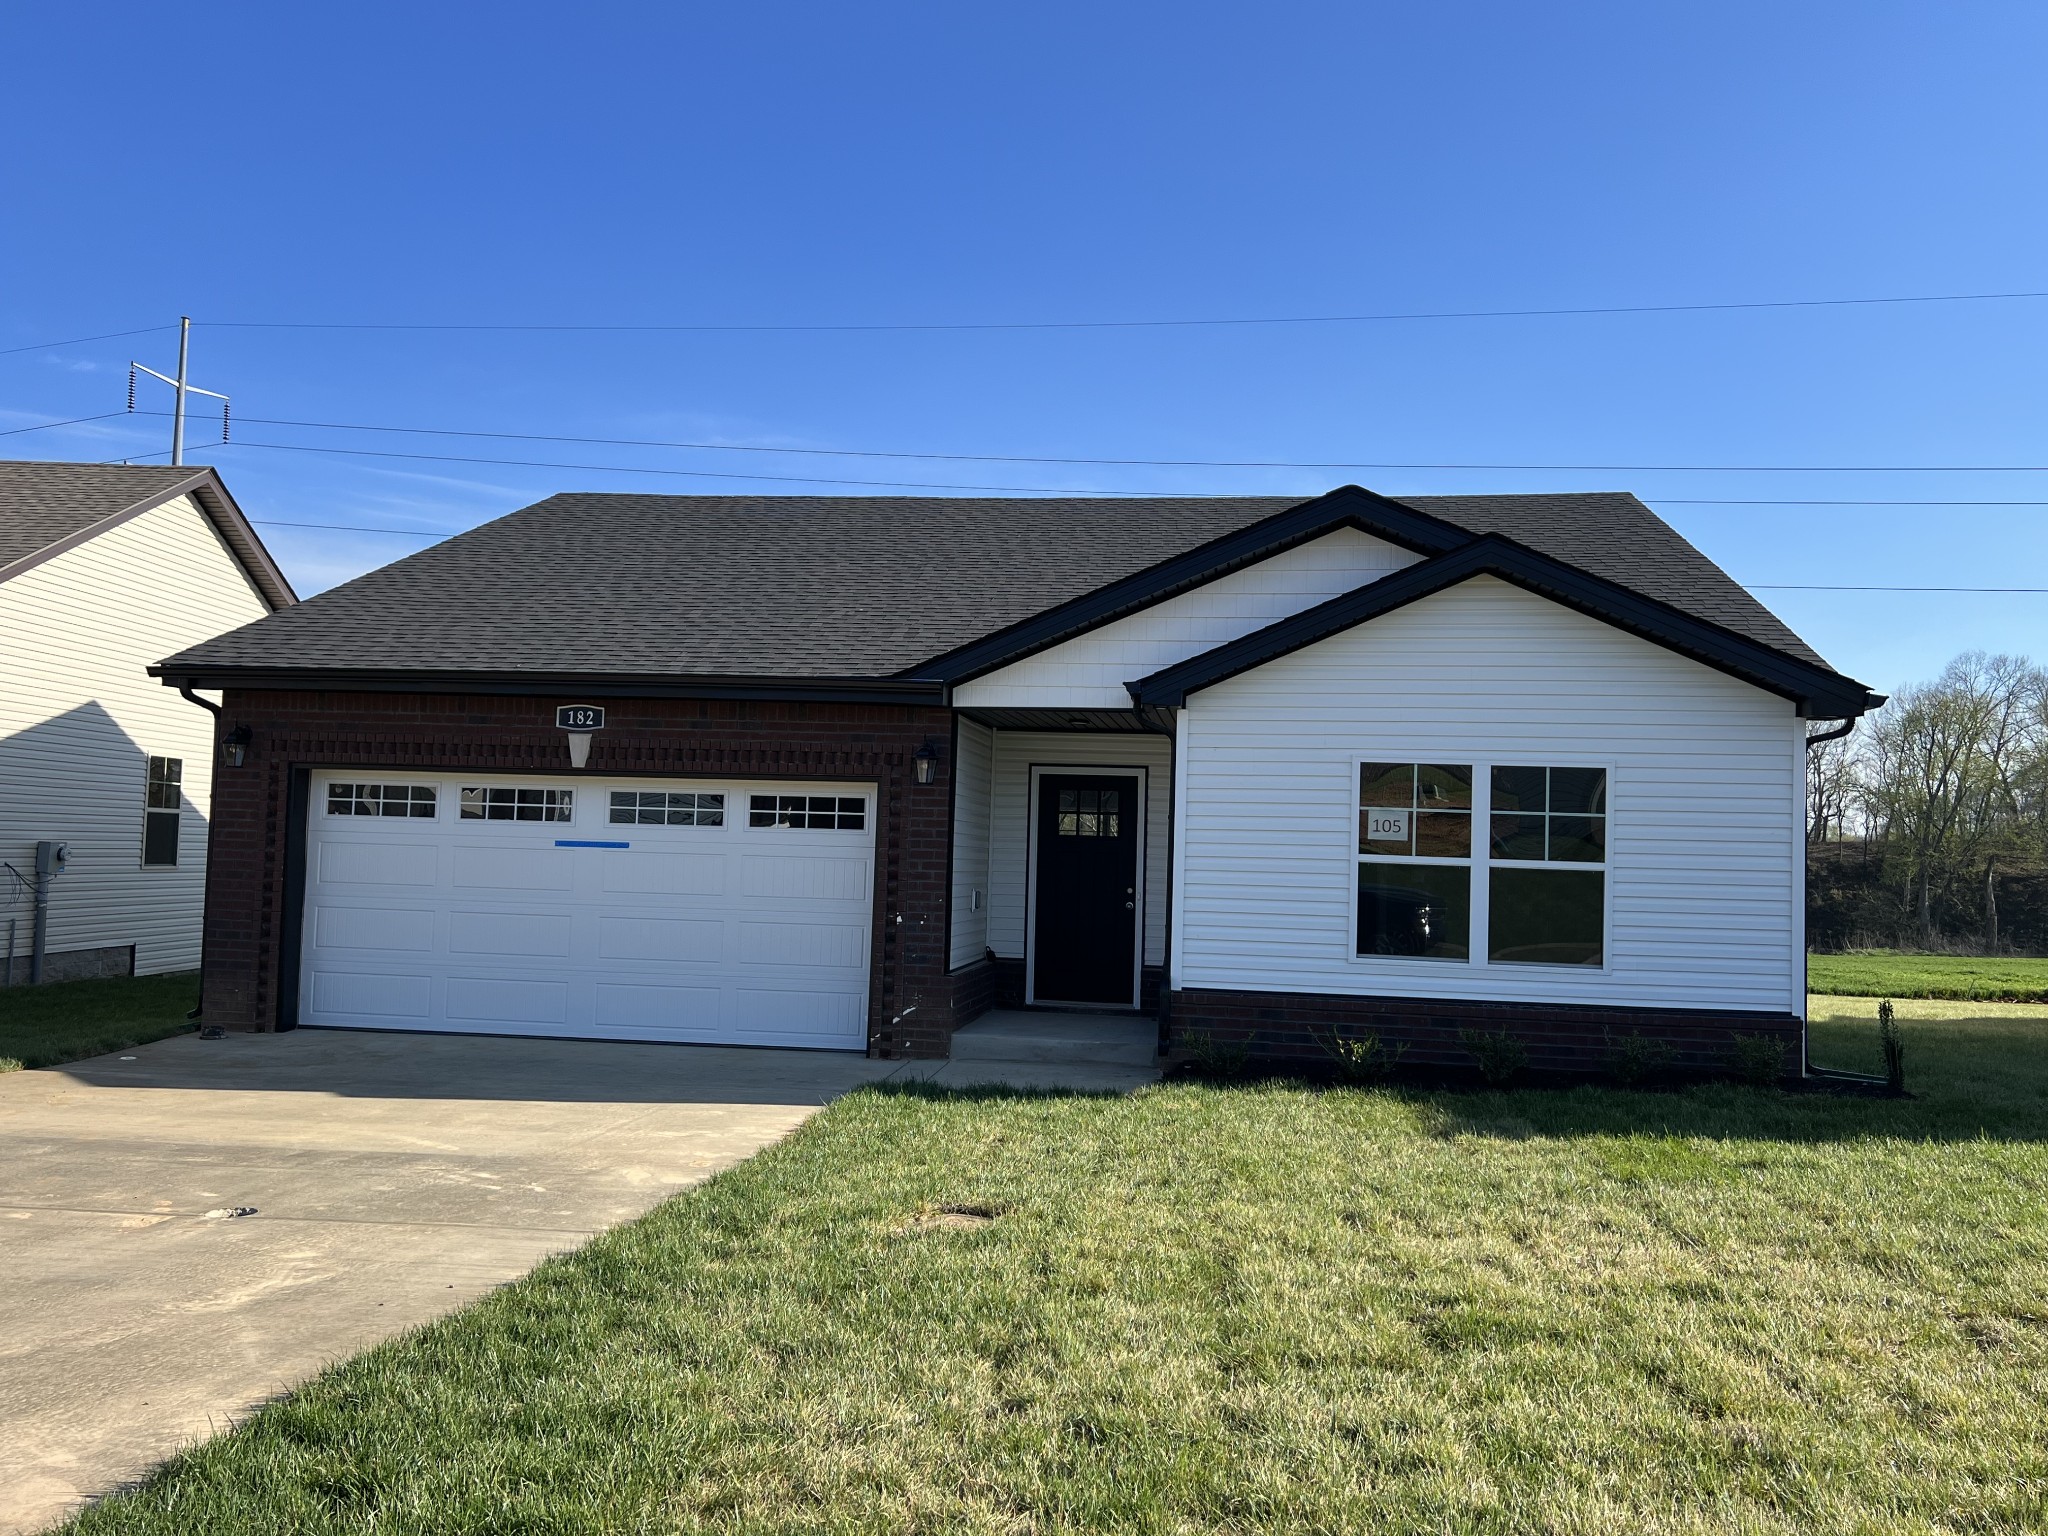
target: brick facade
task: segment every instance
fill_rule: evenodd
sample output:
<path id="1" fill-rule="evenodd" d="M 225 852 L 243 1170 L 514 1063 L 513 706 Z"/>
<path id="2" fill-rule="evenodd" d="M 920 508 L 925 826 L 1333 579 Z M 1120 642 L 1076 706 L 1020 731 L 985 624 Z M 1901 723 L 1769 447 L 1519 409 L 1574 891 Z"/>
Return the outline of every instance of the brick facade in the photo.
<path id="1" fill-rule="evenodd" d="M 872 781 L 877 785 L 875 908 L 870 974 L 869 1050 L 881 1056 L 945 1057 L 953 1029 L 990 1005 L 994 983 L 985 965 L 950 976 L 946 967 L 952 763 L 943 751 L 932 786 L 915 785 L 913 756 L 922 743 L 950 741 L 950 711 L 930 706 L 717 700 L 607 699 L 607 729 L 595 734 L 586 773 Z M 296 769 L 357 766 L 419 771 L 571 773 L 565 734 L 553 726 L 557 699 L 475 695 L 230 690 L 224 700 L 223 727 L 247 726 L 252 733 L 243 767 L 216 769 L 209 836 L 204 955 L 204 1017 L 208 1024 L 263 1030 L 277 1027 L 295 990 L 293 917 L 299 910 L 302 853 L 292 847 L 300 815 L 292 805 Z"/>
<path id="2" fill-rule="evenodd" d="M 1171 993 L 1171 1034 L 1176 1045 L 1200 1035 L 1226 1048 L 1243 1048 L 1253 1060 L 1329 1062 L 1329 1055 L 1317 1036 L 1377 1034 L 1389 1045 L 1404 1044 L 1403 1065 L 1470 1067 L 1474 1058 L 1459 1042 L 1459 1031 L 1508 1032 L 1526 1047 L 1532 1070 L 1582 1075 L 1603 1072 L 1615 1053 L 1612 1042 L 1633 1033 L 1664 1042 L 1673 1050 L 1672 1067 L 1686 1072 L 1726 1074 L 1735 1034 L 1767 1035 L 1784 1041 L 1788 1074 L 1801 1071 L 1804 1023 L 1792 1014 L 1404 999 L 1389 997 L 1196 990 Z"/>

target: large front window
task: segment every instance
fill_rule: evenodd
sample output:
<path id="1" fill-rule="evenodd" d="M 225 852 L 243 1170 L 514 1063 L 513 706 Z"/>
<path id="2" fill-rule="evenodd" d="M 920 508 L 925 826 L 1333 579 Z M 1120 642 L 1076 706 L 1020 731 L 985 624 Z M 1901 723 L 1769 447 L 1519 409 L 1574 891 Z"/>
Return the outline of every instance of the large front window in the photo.
<path id="1" fill-rule="evenodd" d="M 1355 954 L 1362 958 L 1395 957 L 1471 963 L 1600 966 L 1605 962 L 1604 938 L 1608 809 L 1606 769 L 1596 767 L 1366 762 L 1359 767 Z"/>

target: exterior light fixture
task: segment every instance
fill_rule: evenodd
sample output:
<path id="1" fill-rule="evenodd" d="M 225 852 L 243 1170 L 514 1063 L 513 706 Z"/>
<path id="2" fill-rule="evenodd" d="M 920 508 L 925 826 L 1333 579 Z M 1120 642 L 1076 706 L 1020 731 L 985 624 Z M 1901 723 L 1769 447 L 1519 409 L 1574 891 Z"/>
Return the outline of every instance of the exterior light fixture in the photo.
<path id="1" fill-rule="evenodd" d="M 916 752 L 913 758 L 915 783 L 920 786 L 928 786 L 934 783 L 938 754 L 937 750 L 928 739 Z"/>
<path id="2" fill-rule="evenodd" d="M 245 763 L 248 745 L 253 735 L 251 728 L 245 724 L 234 727 L 223 740 L 222 753 L 224 764 L 232 768 L 241 768 Z"/>

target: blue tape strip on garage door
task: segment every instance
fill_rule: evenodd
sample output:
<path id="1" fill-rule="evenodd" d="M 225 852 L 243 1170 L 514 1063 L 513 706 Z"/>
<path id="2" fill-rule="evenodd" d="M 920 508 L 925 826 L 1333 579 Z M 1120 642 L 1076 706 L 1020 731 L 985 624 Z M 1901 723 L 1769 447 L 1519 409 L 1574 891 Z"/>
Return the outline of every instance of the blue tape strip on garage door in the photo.
<path id="1" fill-rule="evenodd" d="M 570 847 L 623 849 L 631 847 L 629 842 L 615 841 L 563 840 L 557 839 L 553 845 L 559 847 Z"/>

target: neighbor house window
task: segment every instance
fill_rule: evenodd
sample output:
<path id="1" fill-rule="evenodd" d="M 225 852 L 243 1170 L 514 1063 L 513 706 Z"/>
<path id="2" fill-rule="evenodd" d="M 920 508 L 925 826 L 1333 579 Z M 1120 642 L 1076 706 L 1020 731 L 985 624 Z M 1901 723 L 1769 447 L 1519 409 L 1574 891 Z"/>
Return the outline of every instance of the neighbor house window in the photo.
<path id="1" fill-rule="evenodd" d="M 1468 765 L 1367 762 L 1359 770 L 1356 954 L 1464 961 L 1471 955 L 1473 832 L 1473 769 Z"/>
<path id="2" fill-rule="evenodd" d="M 756 795 L 750 796 L 749 825 L 755 827 L 861 830 L 865 827 L 865 798 L 809 795 Z"/>
<path id="3" fill-rule="evenodd" d="M 572 820 L 573 790 L 491 786 L 487 787 L 466 787 L 460 790 L 460 818 L 500 821 L 544 822 L 568 822 Z"/>
<path id="4" fill-rule="evenodd" d="M 327 786 L 327 814 L 377 817 L 434 818 L 437 808 L 437 795 L 434 786 L 418 785 L 334 782 Z"/>
<path id="5" fill-rule="evenodd" d="M 1607 846 L 1607 772 L 1602 768 L 1495 766 L 1491 771 L 1488 890 L 1488 959 L 1495 962 L 1593 966 L 1604 964 L 1604 923 Z"/>
<path id="6" fill-rule="evenodd" d="M 610 795 L 609 821 L 613 824 L 722 826 L 724 822 L 724 795 L 720 793 L 617 791 Z"/>
<path id="7" fill-rule="evenodd" d="M 141 863 L 145 867 L 172 867 L 178 864 L 181 819 L 182 759 L 152 756 L 147 759 L 147 777 L 144 833 Z"/>

